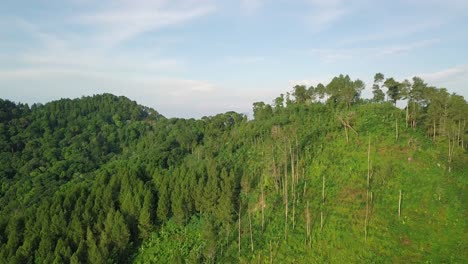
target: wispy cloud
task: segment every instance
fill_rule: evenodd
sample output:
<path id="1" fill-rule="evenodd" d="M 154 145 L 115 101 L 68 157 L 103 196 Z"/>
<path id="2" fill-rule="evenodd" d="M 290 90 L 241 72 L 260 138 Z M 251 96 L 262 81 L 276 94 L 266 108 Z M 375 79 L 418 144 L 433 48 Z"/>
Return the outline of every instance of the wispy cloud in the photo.
<path id="1" fill-rule="evenodd" d="M 446 23 L 439 19 L 432 19 L 434 20 L 426 21 L 406 22 L 402 24 L 397 22 L 397 24 L 393 23 L 389 26 L 385 26 L 379 27 L 370 32 L 366 32 L 365 34 L 348 36 L 344 39 L 339 42 L 339 46 L 346 46 L 350 45 L 366 43 L 367 44 L 385 40 L 385 41 L 399 39 L 416 34 L 417 33 L 425 32 L 439 28 Z"/>
<path id="2" fill-rule="evenodd" d="M 457 66 L 437 71 L 433 72 L 426 73 L 422 73 L 415 75 L 422 78 L 426 81 L 430 83 L 439 84 L 456 81 L 460 78 L 468 79 L 468 65 L 459 65 L 461 66 Z"/>
<path id="3" fill-rule="evenodd" d="M 318 0 L 308 0 L 306 1 L 310 6 L 310 11 L 305 19 L 307 23 L 311 26 L 311 30 L 318 33 L 319 32 L 329 28 L 330 27 L 341 19 L 348 14 L 352 13 L 353 9 L 352 5 L 348 1 L 342 0 L 332 0 L 328 1 Z"/>
<path id="4" fill-rule="evenodd" d="M 431 39 L 418 41 L 401 45 L 395 45 L 386 47 L 377 52 L 376 55 L 384 56 L 389 55 L 393 55 L 408 52 L 412 50 L 425 47 L 430 46 L 436 43 L 440 42 L 440 39 L 434 38 L 436 39 Z"/>
<path id="5" fill-rule="evenodd" d="M 420 77 L 426 82 L 430 85 L 446 88 L 452 93 L 456 93 L 462 95 L 467 99 L 467 90 L 466 86 L 468 78 L 468 64 L 460 65 L 438 70 L 430 72 L 422 72 L 416 73 L 410 76 L 406 76 L 405 79 L 410 79 L 414 76 Z"/>
<path id="6" fill-rule="evenodd" d="M 172 5 L 166 1 L 157 1 L 153 3 L 150 1 L 144 1 L 143 4 L 135 4 L 132 1 L 124 2 L 120 5 L 109 9 L 81 14 L 71 19 L 72 22 L 82 25 L 91 27 L 99 33 L 97 40 L 108 45 L 115 45 L 123 41 L 125 41 L 147 32 L 160 29 L 165 27 L 177 25 L 209 14 L 215 10 L 215 6 L 211 4 L 197 4 L 192 1 L 181 1 L 176 5 Z"/>
<path id="7" fill-rule="evenodd" d="M 439 39 L 429 39 L 425 40 L 421 40 L 402 44 L 386 45 L 388 46 L 365 48 L 330 48 L 324 49 L 320 48 L 316 48 L 309 50 L 309 54 L 316 56 L 323 62 L 328 63 L 335 63 L 341 61 L 354 59 L 359 58 L 359 59 L 368 58 L 372 59 L 375 58 L 379 58 L 392 55 L 399 55 L 410 52 L 419 48 L 427 47 L 435 44 L 441 41 Z"/>

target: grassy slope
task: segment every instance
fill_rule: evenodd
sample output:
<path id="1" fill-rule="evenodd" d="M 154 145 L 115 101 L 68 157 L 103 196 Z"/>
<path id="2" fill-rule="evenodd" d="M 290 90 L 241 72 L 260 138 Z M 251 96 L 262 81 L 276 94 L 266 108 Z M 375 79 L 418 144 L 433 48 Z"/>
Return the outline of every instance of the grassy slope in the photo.
<path id="1" fill-rule="evenodd" d="M 404 128 L 404 113 L 392 107 L 375 105 L 363 105 L 354 109 L 356 116 L 355 127 L 360 136 L 350 133 L 350 143 L 346 142 L 343 129 L 338 124 L 331 129 L 318 129 L 320 136 L 312 140 L 308 135 L 313 134 L 314 127 L 321 127 L 327 113 L 309 113 L 298 119 L 290 118 L 290 123 L 283 127 L 297 127 L 298 140 L 303 147 L 301 151 L 300 167 L 303 173 L 297 184 L 294 229 L 292 223 L 292 202 L 290 197 L 288 234 L 285 239 L 284 207 L 281 195 L 275 192 L 270 179 L 271 167 L 266 158 L 260 158 L 276 141 L 269 135 L 261 143 L 244 147 L 253 157 L 248 166 L 262 168 L 263 173 L 254 174 L 258 182 L 262 174 L 266 198 L 265 229 L 261 229 L 261 212 L 258 205 L 260 198 L 260 184 L 253 190 L 243 192 L 243 203 L 248 201 L 252 219 L 253 253 L 250 245 L 249 220 L 244 213 L 242 220 L 242 248 L 240 257 L 237 251 L 237 223 L 234 222 L 227 243 L 221 243 L 217 251 L 217 262 L 270 262 L 270 253 L 275 263 L 354 262 L 403 263 L 420 262 L 466 262 L 468 258 L 466 223 L 467 211 L 467 173 L 468 155 L 460 149 L 457 150 L 453 173 L 448 173 L 446 167 L 446 143 L 443 138 L 435 145 L 420 131 Z M 177 227 L 170 222 L 143 245 L 135 259 L 137 263 L 186 260 L 193 263 L 207 246 L 203 236 L 203 221 L 196 217 L 187 227 Z M 367 151 L 369 136 L 371 140 L 372 179 L 370 183 L 373 201 L 370 205 L 367 243 L 364 238 L 364 221 L 366 213 Z M 309 202 L 312 229 L 311 244 L 306 244 L 305 211 Z M 326 205 L 321 205 L 322 175 L 326 178 Z M 398 219 L 398 202 L 400 189 L 403 195 L 402 214 Z M 400 128 L 400 138 L 395 140 L 395 120 L 398 116 Z M 247 129 L 239 128 L 239 137 L 251 137 Z M 324 214 L 324 228 L 320 231 L 320 213 L 322 206 Z"/>

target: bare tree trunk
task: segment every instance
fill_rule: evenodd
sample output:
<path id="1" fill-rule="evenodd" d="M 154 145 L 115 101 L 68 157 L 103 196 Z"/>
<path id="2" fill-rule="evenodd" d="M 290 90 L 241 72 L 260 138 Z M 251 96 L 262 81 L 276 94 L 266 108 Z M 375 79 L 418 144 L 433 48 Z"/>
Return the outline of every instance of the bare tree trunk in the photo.
<path id="1" fill-rule="evenodd" d="M 295 228 L 295 209 L 296 199 L 296 195 L 297 194 L 293 193 L 293 206 L 292 217 L 293 231 Z"/>
<path id="2" fill-rule="evenodd" d="M 304 182 L 303 195 L 303 199 L 305 199 L 306 191 L 306 189 L 307 181 Z"/>
<path id="3" fill-rule="evenodd" d="M 463 134 L 461 139 L 462 143 L 461 141 L 462 145 L 463 150 L 465 147 L 464 143 L 465 131 L 466 121 L 464 118 L 463 129 Z"/>
<path id="4" fill-rule="evenodd" d="M 241 250 L 241 204 L 239 201 L 239 205 L 238 222 L 238 250 L 239 256 L 240 258 Z"/>
<path id="5" fill-rule="evenodd" d="M 369 207 L 369 198 L 370 180 L 371 171 L 370 166 L 370 137 L 369 135 L 368 146 L 368 163 L 367 183 L 366 198 L 366 206 L 365 225 L 364 230 L 365 232 L 365 240 L 367 243 L 367 227 L 368 223 Z"/>
<path id="6" fill-rule="evenodd" d="M 294 157 L 292 149 L 291 143 L 289 140 L 289 147 L 291 163 L 291 193 L 294 193 L 295 177 L 295 166 Z"/>
<path id="7" fill-rule="evenodd" d="M 321 230 L 323 229 L 323 225 L 324 221 L 323 216 L 323 209 L 325 202 L 325 177 L 323 174 L 322 178 L 323 182 L 322 180 L 322 201 L 321 218 Z"/>
<path id="8" fill-rule="evenodd" d="M 348 130 L 347 126 L 345 126 L 345 130 L 346 138 L 347 143 L 349 143 L 349 139 Z"/>
<path id="9" fill-rule="evenodd" d="M 398 118 L 396 118 L 396 141 L 398 141 L 399 135 L 398 122 Z"/>
<path id="10" fill-rule="evenodd" d="M 448 134 L 447 123 L 447 117 L 448 115 L 447 104 L 445 104 L 444 109 L 443 121 L 444 125 L 443 124 L 444 134 L 445 132 L 448 136 L 449 132 Z"/>
<path id="11" fill-rule="evenodd" d="M 406 108 L 406 115 L 405 120 L 406 128 L 408 128 L 409 116 L 409 100 L 408 100 Z"/>
<path id="12" fill-rule="evenodd" d="M 285 148 L 285 172 L 284 179 L 285 177 L 284 195 L 285 213 L 285 226 L 284 230 L 285 234 L 285 239 L 287 238 L 287 234 L 288 230 L 287 231 L 288 221 L 288 185 L 287 164 L 287 160 L 286 145 Z"/>
<path id="13" fill-rule="evenodd" d="M 367 242 L 367 232 L 368 218 L 369 210 L 369 206 L 368 201 L 369 203 L 369 192 L 367 189 L 366 194 L 366 206 L 365 223 L 364 229 L 365 235 L 365 242 Z"/>
<path id="14" fill-rule="evenodd" d="M 451 144 L 450 135 L 448 138 L 448 171 L 451 172 Z"/>
<path id="15" fill-rule="evenodd" d="M 326 203 L 325 202 L 325 177 L 323 174 L 322 179 L 323 177 L 322 181 L 323 179 L 322 184 L 322 204 Z"/>
<path id="16" fill-rule="evenodd" d="M 274 156 L 275 156 L 273 152 L 272 156 L 273 154 L 273 173 L 275 181 L 275 189 L 277 193 L 279 192 L 278 175 L 276 165 L 276 161 Z"/>
<path id="17" fill-rule="evenodd" d="M 251 218 L 250 214 L 250 210 L 248 210 L 249 226 L 250 234 L 251 250 L 253 253 L 254 249 L 253 240 L 252 229 Z"/>
<path id="18" fill-rule="evenodd" d="M 461 127 L 461 123 L 459 119 L 458 123 L 458 127 L 457 140 L 457 146 L 460 146 L 460 139 Z"/>
<path id="19" fill-rule="evenodd" d="M 401 216 L 401 208 L 402 196 L 402 192 L 400 189 L 399 193 L 399 197 L 398 208 L 398 217 L 400 220 Z"/>
<path id="20" fill-rule="evenodd" d="M 262 233 L 264 229 L 264 215 L 265 203 L 264 192 L 264 188 L 262 184 L 261 198 L 262 202 L 261 203 L 262 221 Z"/>
<path id="21" fill-rule="evenodd" d="M 436 140 L 436 122 L 434 118 L 433 125 L 433 142 L 437 141 Z"/>
<path id="22" fill-rule="evenodd" d="M 451 140 L 449 135 L 449 145 L 448 162 L 448 167 L 449 173 L 451 172 L 452 168 L 452 163 L 454 150 L 455 144 L 455 139 Z"/>
<path id="23" fill-rule="evenodd" d="M 295 140 L 296 146 L 295 144 L 296 149 L 295 153 L 296 155 L 295 162 L 296 160 L 295 166 L 296 164 L 296 168 L 295 170 L 296 174 L 295 179 L 297 180 L 295 181 L 296 187 L 299 180 L 300 173 L 299 172 L 299 147 L 298 145 L 297 134 Z"/>
<path id="24" fill-rule="evenodd" d="M 370 161 L 370 137 L 369 135 L 368 146 L 368 165 L 367 182 L 367 189 L 369 189 L 370 183 L 371 170 Z"/>
<path id="25" fill-rule="evenodd" d="M 311 229 L 310 225 L 311 221 L 310 217 L 309 202 L 307 202 L 306 213 L 306 241 L 310 241 Z"/>

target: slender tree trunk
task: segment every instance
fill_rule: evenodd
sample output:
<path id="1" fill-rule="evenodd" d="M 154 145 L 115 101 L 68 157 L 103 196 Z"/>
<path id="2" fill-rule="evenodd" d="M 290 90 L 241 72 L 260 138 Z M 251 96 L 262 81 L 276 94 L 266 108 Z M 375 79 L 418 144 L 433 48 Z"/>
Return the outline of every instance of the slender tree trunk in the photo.
<path id="1" fill-rule="evenodd" d="M 459 119 L 458 123 L 458 127 L 457 140 L 457 145 L 459 148 L 460 144 L 460 140 L 461 128 L 461 123 Z"/>
<path id="2" fill-rule="evenodd" d="M 402 196 L 402 192 L 400 189 L 399 193 L 399 197 L 398 208 L 398 217 L 400 220 L 401 216 L 401 208 Z"/>
<path id="3" fill-rule="evenodd" d="M 306 213 L 306 241 L 310 241 L 307 243 L 310 243 L 311 229 L 310 222 L 311 224 L 310 211 L 309 206 L 309 202 L 307 202 Z"/>
<path id="4" fill-rule="evenodd" d="M 251 221 L 250 210 L 248 210 L 249 226 L 250 234 L 251 250 L 253 253 L 254 249 L 253 239 L 252 230 L 252 225 Z"/>
<path id="5" fill-rule="evenodd" d="M 371 168 L 370 163 L 370 138 L 369 136 L 368 145 L 368 165 L 367 182 L 367 189 L 369 189 L 370 185 Z"/>
<path id="6" fill-rule="evenodd" d="M 406 128 L 408 128 L 409 116 L 409 100 L 408 100 L 406 108 L 406 115 L 405 120 Z"/>
<path id="7" fill-rule="evenodd" d="M 367 234 L 369 210 L 369 198 L 370 180 L 371 171 L 370 166 L 370 138 L 369 136 L 368 147 L 368 152 L 367 150 L 368 158 L 367 162 L 368 168 L 367 177 L 366 204 L 365 226 L 364 228 L 365 234 L 365 240 L 367 243 Z"/>
<path id="8" fill-rule="evenodd" d="M 433 125 L 433 142 L 437 141 L 436 140 L 436 122 L 434 118 Z"/>
<path id="9" fill-rule="evenodd" d="M 239 207 L 238 220 L 238 248 L 239 258 L 241 254 L 241 203 L 239 203 Z"/>
<path id="10" fill-rule="evenodd" d="M 285 213 L 285 226 L 284 230 L 285 234 L 285 239 L 287 238 L 287 234 L 288 230 L 287 231 L 288 221 L 288 184 L 287 165 L 287 150 L 285 145 L 285 176 L 284 174 L 285 182 L 284 193 Z"/>
<path id="11" fill-rule="evenodd" d="M 451 144 L 450 135 L 448 138 L 448 171 L 451 172 Z"/>
<path id="12" fill-rule="evenodd" d="M 325 177 L 323 174 L 322 179 L 322 200 L 321 217 L 321 231 L 323 228 L 324 220 L 323 216 L 323 212 L 325 201 Z"/>
<path id="13" fill-rule="evenodd" d="M 303 199 L 305 199 L 306 191 L 306 189 L 307 181 L 304 182 L 303 195 Z"/>
<path id="14" fill-rule="evenodd" d="M 262 184 L 262 190 L 261 194 L 262 198 L 261 197 L 262 201 L 261 204 L 262 220 L 262 233 L 264 229 L 264 210 L 266 205 L 265 201 L 264 192 L 264 188 Z"/>
<path id="15" fill-rule="evenodd" d="M 276 166 L 276 162 L 274 153 L 273 151 L 273 173 L 275 181 L 275 189 L 278 194 L 279 192 L 278 175 Z"/>
<path id="16" fill-rule="evenodd" d="M 296 199 L 296 195 L 297 194 L 293 193 L 293 206 L 292 217 L 293 231 L 295 228 L 295 213 Z"/>
<path id="17" fill-rule="evenodd" d="M 299 169 L 299 147 L 297 137 L 296 135 L 296 185 L 298 184 L 300 176 Z"/>
<path id="18" fill-rule="evenodd" d="M 291 163 L 291 193 L 294 193 L 295 179 L 295 166 L 294 157 L 292 149 L 291 143 L 289 140 L 289 147 Z"/>
<path id="19" fill-rule="evenodd" d="M 347 126 L 345 126 L 345 130 L 346 138 L 347 143 L 349 143 L 349 139 L 348 130 Z"/>
<path id="20" fill-rule="evenodd" d="M 452 168 L 452 164 L 453 156 L 455 145 L 455 139 L 451 140 L 449 135 L 449 139 L 448 141 L 449 145 L 448 162 L 448 169 L 449 173 L 451 172 Z"/>
<path id="21" fill-rule="evenodd" d="M 366 194 L 366 206 L 365 223 L 364 229 L 365 235 L 365 242 L 367 242 L 367 228 L 368 222 L 369 206 L 369 192 L 367 189 Z"/>
<path id="22" fill-rule="evenodd" d="M 323 174 L 322 179 L 322 204 L 326 203 L 325 202 L 325 177 Z"/>
<path id="23" fill-rule="evenodd" d="M 463 129 L 463 134 L 461 140 L 463 142 L 461 142 L 463 150 L 465 147 L 464 143 L 465 131 L 466 121 L 464 118 Z"/>
<path id="24" fill-rule="evenodd" d="M 398 122 L 398 118 L 396 118 L 396 123 L 395 121 L 396 127 L 396 141 L 398 141 L 399 135 Z"/>
<path id="25" fill-rule="evenodd" d="M 443 118 L 444 122 L 443 121 L 444 125 L 444 133 L 447 133 L 448 136 L 447 121 L 448 112 L 447 108 L 447 104 L 445 104 L 444 109 L 444 114 Z"/>

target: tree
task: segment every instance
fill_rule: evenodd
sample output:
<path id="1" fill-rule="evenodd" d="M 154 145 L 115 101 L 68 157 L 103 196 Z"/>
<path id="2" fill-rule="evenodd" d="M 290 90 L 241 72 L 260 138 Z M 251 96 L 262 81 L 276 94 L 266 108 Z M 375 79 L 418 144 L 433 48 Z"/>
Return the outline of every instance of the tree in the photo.
<path id="1" fill-rule="evenodd" d="M 310 97 L 308 93 L 308 91 L 305 85 L 297 85 L 295 86 L 294 86 L 292 94 L 295 98 L 295 102 L 299 104 L 304 104 Z"/>
<path id="2" fill-rule="evenodd" d="M 274 105 L 275 111 L 277 111 L 283 108 L 284 108 L 284 94 L 281 94 L 281 95 L 277 97 L 274 101 Z"/>
<path id="3" fill-rule="evenodd" d="M 267 118 L 272 115 L 273 110 L 272 109 L 270 105 L 263 102 L 255 102 L 253 105 L 253 110 L 254 118 L 257 120 L 261 120 Z"/>
<path id="4" fill-rule="evenodd" d="M 422 114 L 420 110 L 427 105 L 427 85 L 421 78 L 417 77 L 413 77 L 413 83 L 409 92 L 409 101 L 411 110 L 410 113 L 411 124 L 413 128 L 416 128 L 417 124 L 417 120 L 420 116 Z"/>
<path id="5" fill-rule="evenodd" d="M 152 225 L 152 216 L 153 206 L 152 202 L 153 198 L 152 192 L 150 190 L 146 190 L 145 193 L 143 205 L 138 219 L 138 227 L 141 239 L 145 239 L 149 237 L 149 233 L 151 229 Z"/>
<path id="6" fill-rule="evenodd" d="M 365 87 L 364 83 L 359 79 L 352 81 L 348 75 L 345 76 L 341 75 L 338 77 L 333 78 L 331 82 L 326 86 L 326 93 L 330 96 L 327 102 L 337 106 L 344 105 L 348 108 L 359 99 L 360 95 L 362 91 Z"/>
<path id="7" fill-rule="evenodd" d="M 393 78 L 389 78 L 385 80 L 384 85 L 386 88 L 387 86 L 387 95 L 390 100 L 396 105 L 396 103 L 401 97 L 400 87 L 401 87 L 399 82 L 395 81 Z"/>
<path id="8" fill-rule="evenodd" d="M 385 95 L 381 88 L 382 88 L 381 83 L 382 83 L 384 79 L 384 75 L 381 73 L 376 73 L 374 77 L 373 92 L 373 101 L 379 103 L 384 101 L 385 99 Z"/>

